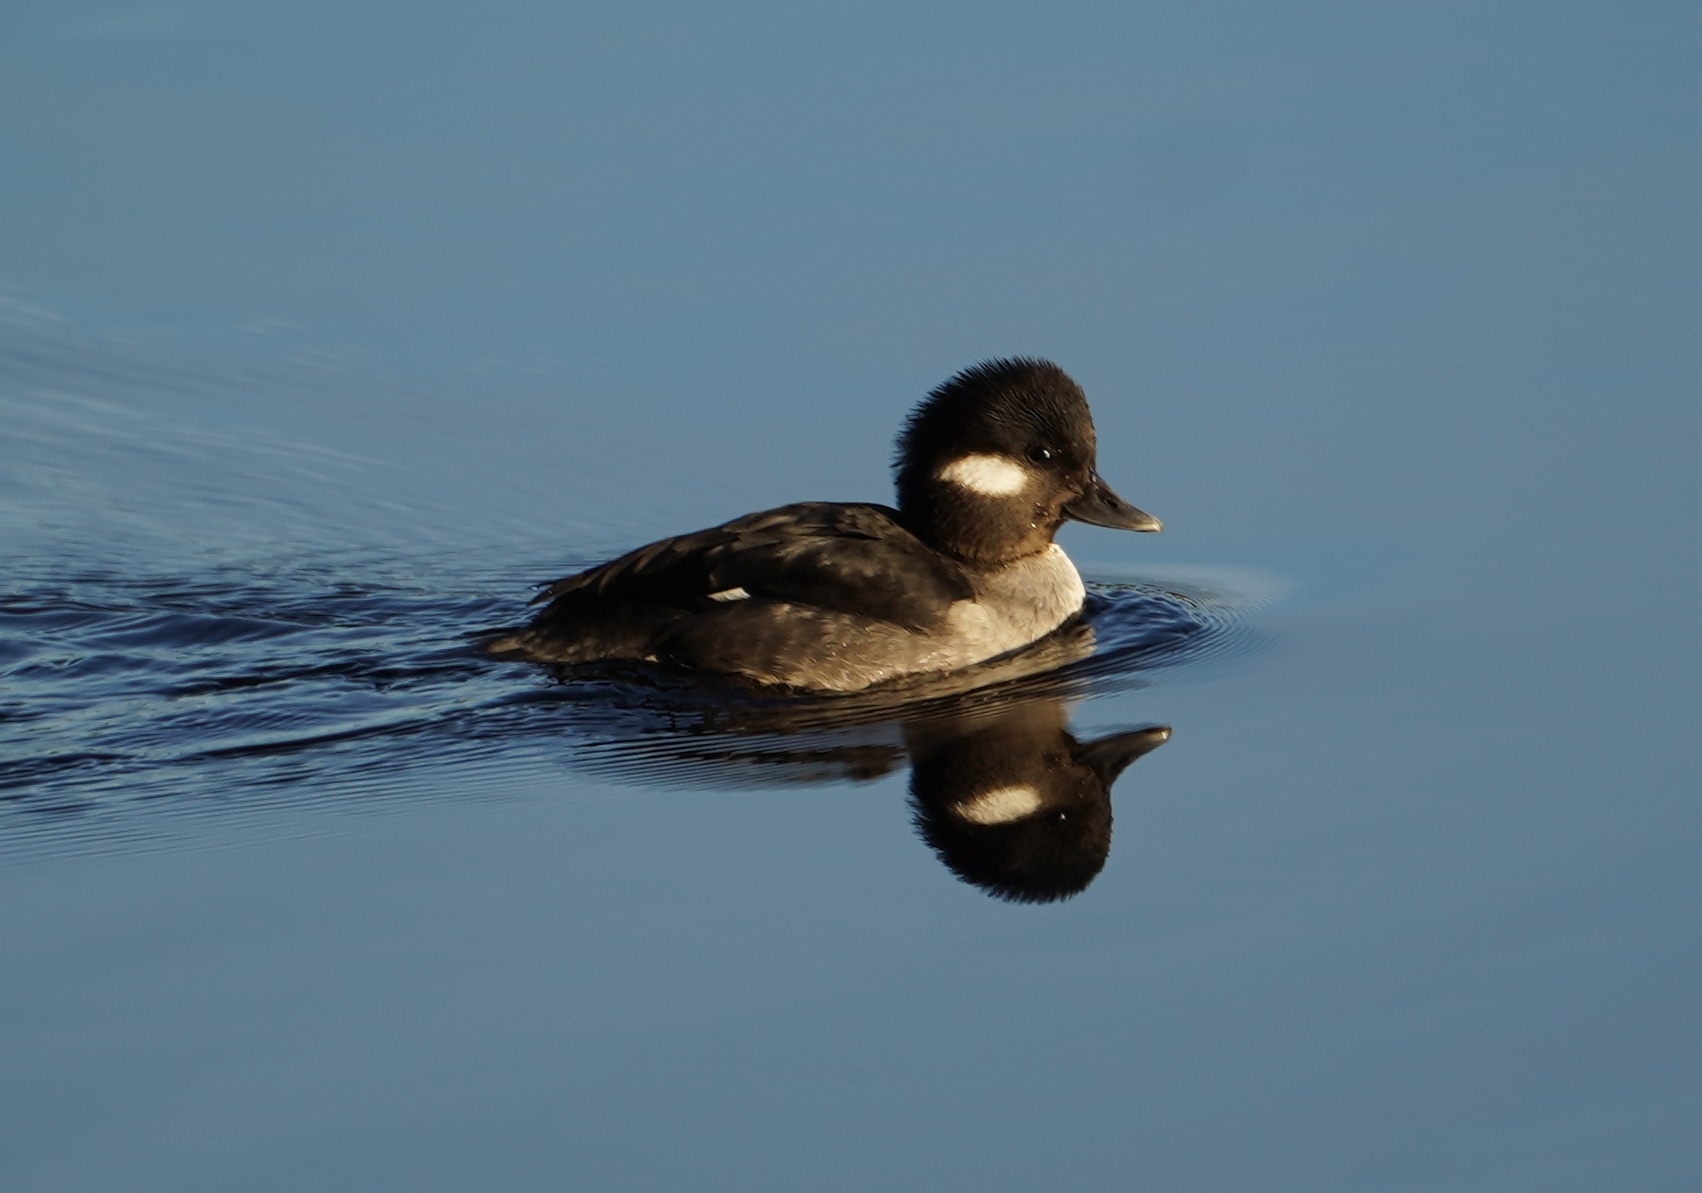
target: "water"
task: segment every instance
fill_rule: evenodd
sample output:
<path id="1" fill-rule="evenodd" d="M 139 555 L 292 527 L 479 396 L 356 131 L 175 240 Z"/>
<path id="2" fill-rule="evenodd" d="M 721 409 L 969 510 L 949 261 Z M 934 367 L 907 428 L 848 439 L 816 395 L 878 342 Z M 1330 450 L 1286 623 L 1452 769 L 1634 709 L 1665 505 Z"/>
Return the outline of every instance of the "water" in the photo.
<path id="1" fill-rule="evenodd" d="M 324 11 L 24 10 L 1 45 L 0 426 L 0 1158 L 4 1188 L 928 1188 L 1691 1189 L 1702 1175 L 1695 726 L 1698 293 L 1697 18 L 1662 5 L 1181 12 L 860 9 L 856 14 Z M 1095 653 L 1048 672 L 906 702 L 770 702 L 620 674 L 575 683 L 477 654 L 477 635 L 522 616 L 533 585 L 648 540 L 795 499 L 885 500 L 892 433 L 922 392 L 976 358 L 1020 351 L 1055 356 L 1089 391 L 1109 483 L 1167 523 L 1162 537 L 1068 527 L 1063 541 L 1092 583 Z M 1037 757 L 1071 780 L 1048 793 L 1072 828 L 1008 853 L 967 851 L 940 828 L 967 772 L 1035 779 Z"/>
<path id="2" fill-rule="evenodd" d="M 164 818 L 330 799 L 358 799 L 455 783 L 489 784 L 491 773 L 547 762 L 647 781 L 731 786 L 875 776 L 896 768 L 906 755 L 897 730 L 1020 706 L 1063 707 L 1092 693 L 1143 686 L 1155 670 L 1251 644 L 1235 598 L 1221 591 L 1125 582 L 1097 585 L 1089 605 L 1086 638 L 1075 631 L 1007 663 L 860 698 L 774 698 L 654 672 L 602 676 L 496 663 L 479 648 L 491 629 L 524 617 L 523 594 L 480 552 L 387 559 L 353 551 L 288 559 L 199 561 L 190 575 L 78 573 L 56 558 L 38 576 L 21 567 L 0 609 L 0 648 L 9 685 L 0 723 L 6 847 L 34 854 L 131 840 Z"/>

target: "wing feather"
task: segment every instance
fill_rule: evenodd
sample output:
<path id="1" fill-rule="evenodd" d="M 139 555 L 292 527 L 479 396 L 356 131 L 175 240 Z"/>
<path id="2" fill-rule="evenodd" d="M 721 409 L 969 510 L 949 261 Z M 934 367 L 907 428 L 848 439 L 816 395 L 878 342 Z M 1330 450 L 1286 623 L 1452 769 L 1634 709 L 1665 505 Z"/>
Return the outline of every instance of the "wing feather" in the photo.
<path id="1" fill-rule="evenodd" d="M 962 569 L 932 550 L 899 524 L 895 510 L 867 504 L 800 503 L 746 516 L 713 528 L 652 543 L 597 567 L 553 582 L 534 602 L 551 601 L 547 614 L 604 602 L 639 601 L 693 611 L 710 605 L 710 594 L 743 588 L 754 599 L 791 602 L 875 618 L 922 630 L 937 624 L 953 601 L 970 598 L 974 592 Z"/>

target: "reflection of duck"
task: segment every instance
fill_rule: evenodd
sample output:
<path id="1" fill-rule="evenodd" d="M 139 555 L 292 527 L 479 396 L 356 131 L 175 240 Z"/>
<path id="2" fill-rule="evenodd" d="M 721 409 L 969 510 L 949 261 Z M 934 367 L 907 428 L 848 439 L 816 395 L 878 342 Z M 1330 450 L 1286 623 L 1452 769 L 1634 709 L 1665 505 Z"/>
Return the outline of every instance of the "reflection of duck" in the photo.
<path id="1" fill-rule="evenodd" d="M 938 388 L 914 411 L 900 436 L 897 466 L 898 505 L 803 503 L 755 514 L 697 533 L 659 541 L 594 569 L 556 581 L 538 598 L 550 602 L 530 625 L 490 642 L 494 654 L 569 665 L 625 660 L 659 663 L 803 690 L 851 692 L 903 677 L 957 670 L 1019 649 L 1044 638 L 1082 611 L 1084 583 L 1052 537 L 1067 519 L 1127 530 L 1157 531 L 1161 523 L 1120 499 L 1097 475 L 1095 434 L 1085 395 L 1061 369 L 1045 361 L 1017 359 L 989 362 L 964 371 Z"/>
<path id="2" fill-rule="evenodd" d="M 1048 902 L 1070 897 L 1085 888 L 1102 869 L 1109 854 L 1112 822 L 1110 787 L 1131 762 L 1170 739 L 1169 727 L 1148 727 L 1080 743 L 1067 732 L 1065 703 L 1057 699 L 1026 701 L 979 722 L 927 722 L 905 729 L 912 763 L 911 794 L 916 828 L 946 866 L 965 881 L 1013 902 Z"/>
<path id="3" fill-rule="evenodd" d="M 703 688 L 653 687 L 634 704 L 612 701 L 608 687 L 574 700 L 575 685 L 562 685 L 555 713 L 575 709 L 569 720 L 598 746 L 577 756 L 590 769 L 650 782 L 729 788 L 874 780 L 910 762 L 913 822 L 924 839 L 958 877 L 1008 901 L 1045 902 L 1066 898 L 1083 890 L 1107 863 L 1111 828 L 1110 787 L 1131 762 L 1170 738 L 1169 727 L 1148 727 L 1081 742 L 1067 732 L 1069 702 L 1084 687 L 1055 670 L 1023 676 L 1014 659 L 995 672 L 1018 677 L 977 687 L 966 676 L 946 675 L 893 692 L 824 698 L 769 698 L 718 689 L 713 704 L 703 703 Z M 1041 656 L 1057 667 L 1073 640 L 1060 635 Z M 1073 642 L 1077 652 L 1091 649 L 1091 639 Z"/>

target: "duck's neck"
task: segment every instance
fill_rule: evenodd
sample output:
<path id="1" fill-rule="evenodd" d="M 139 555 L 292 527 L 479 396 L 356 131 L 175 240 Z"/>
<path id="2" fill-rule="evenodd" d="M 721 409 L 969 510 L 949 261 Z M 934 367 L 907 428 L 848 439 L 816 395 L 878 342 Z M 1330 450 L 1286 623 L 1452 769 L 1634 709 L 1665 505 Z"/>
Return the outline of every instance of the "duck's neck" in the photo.
<path id="1" fill-rule="evenodd" d="M 1022 497 L 968 497 L 931 488 L 915 494 L 901 494 L 899 509 L 904 525 L 935 550 L 979 568 L 995 568 L 1046 552 L 1061 521 Z"/>

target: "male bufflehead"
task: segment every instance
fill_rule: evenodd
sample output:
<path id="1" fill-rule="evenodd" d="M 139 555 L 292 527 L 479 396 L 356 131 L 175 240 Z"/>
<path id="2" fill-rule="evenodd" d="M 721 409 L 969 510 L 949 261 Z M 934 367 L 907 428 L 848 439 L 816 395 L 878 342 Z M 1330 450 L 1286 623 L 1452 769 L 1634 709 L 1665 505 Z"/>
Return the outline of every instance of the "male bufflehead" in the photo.
<path id="1" fill-rule="evenodd" d="M 1046 360 L 1015 358 L 978 363 L 938 387 L 912 412 L 899 437 L 895 462 L 897 506 L 806 502 L 754 513 L 710 529 L 659 541 L 592 569 L 555 581 L 533 601 L 549 603 L 528 626 L 488 643 L 494 655 L 569 665 L 622 660 L 659 663 L 808 691 L 849 693 L 894 679 L 962 669 L 1037 642 L 1080 612 L 1086 595 L 1080 576 L 1053 536 L 1066 519 L 1133 531 L 1160 531 L 1162 523 L 1119 498 L 1096 473 L 1096 436 L 1085 395 L 1062 369 Z"/>

